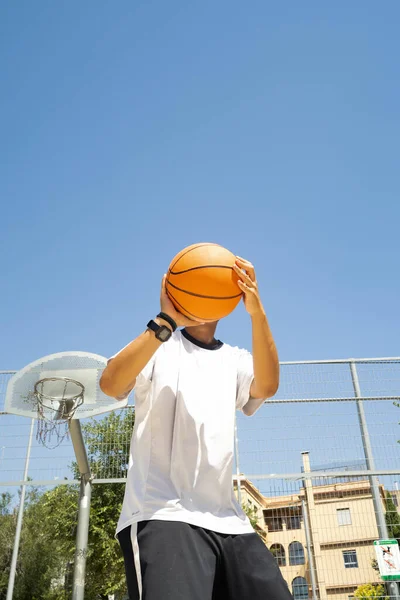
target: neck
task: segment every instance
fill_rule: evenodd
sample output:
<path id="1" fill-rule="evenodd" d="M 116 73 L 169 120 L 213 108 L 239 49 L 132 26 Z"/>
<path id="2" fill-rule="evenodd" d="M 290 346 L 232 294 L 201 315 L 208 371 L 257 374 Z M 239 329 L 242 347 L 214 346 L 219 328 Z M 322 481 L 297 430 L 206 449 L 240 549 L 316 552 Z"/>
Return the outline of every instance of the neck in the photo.
<path id="1" fill-rule="evenodd" d="M 205 324 L 189 326 L 185 327 L 186 331 L 195 339 L 205 344 L 211 344 L 215 339 L 215 332 L 217 327 L 218 321 L 213 321 L 215 322 L 205 323 Z"/>

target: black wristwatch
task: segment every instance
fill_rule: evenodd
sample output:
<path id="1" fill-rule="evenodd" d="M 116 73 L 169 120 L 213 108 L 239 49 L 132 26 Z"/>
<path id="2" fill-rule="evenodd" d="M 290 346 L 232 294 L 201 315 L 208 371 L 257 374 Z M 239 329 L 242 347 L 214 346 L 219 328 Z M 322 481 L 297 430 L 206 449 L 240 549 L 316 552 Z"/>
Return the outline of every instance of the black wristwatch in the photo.
<path id="1" fill-rule="evenodd" d="M 169 340 L 172 334 L 171 330 L 166 326 L 162 325 L 158 325 L 154 320 L 150 320 L 148 324 L 147 323 L 147 328 L 154 332 L 155 334 L 156 339 L 157 339 L 162 342 L 165 342 Z"/>

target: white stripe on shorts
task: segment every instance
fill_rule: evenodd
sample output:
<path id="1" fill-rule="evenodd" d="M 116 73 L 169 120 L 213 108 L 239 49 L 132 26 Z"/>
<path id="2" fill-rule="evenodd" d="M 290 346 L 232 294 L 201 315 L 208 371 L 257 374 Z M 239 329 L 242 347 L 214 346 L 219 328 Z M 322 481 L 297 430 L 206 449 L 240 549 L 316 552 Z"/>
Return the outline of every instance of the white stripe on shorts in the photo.
<path id="1" fill-rule="evenodd" d="M 134 563 L 138 586 L 139 596 L 139 600 L 143 599 L 142 598 L 142 581 L 139 550 L 137 535 L 137 523 L 131 524 L 131 540 L 134 559 Z"/>

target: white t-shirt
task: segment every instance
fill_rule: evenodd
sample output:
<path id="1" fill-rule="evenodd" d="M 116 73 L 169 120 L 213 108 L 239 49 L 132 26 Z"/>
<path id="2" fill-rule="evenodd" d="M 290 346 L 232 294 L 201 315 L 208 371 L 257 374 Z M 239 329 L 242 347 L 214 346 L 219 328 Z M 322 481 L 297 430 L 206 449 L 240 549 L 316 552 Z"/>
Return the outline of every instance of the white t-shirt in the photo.
<path id="1" fill-rule="evenodd" d="M 184 522 L 218 532 L 234 534 L 253 532 L 251 524 L 233 494 L 232 477 L 235 409 L 240 409 L 248 402 L 253 375 L 253 363 L 251 353 L 223 343 L 212 350 L 189 337 L 187 332 L 176 331 L 166 343 L 162 344 L 137 378 L 135 388 L 135 424 L 131 442 L 129 464 L 123 505 L 116 533 L 133 523 L 151 519 Z"/>

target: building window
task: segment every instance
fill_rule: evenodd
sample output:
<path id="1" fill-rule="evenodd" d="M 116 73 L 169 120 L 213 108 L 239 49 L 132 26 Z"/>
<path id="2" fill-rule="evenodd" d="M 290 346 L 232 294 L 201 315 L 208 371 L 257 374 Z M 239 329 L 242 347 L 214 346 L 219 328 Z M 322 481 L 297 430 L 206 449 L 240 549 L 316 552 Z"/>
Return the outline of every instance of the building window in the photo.
<path id="1" fill-rule="evenodd" d="M 301 520 L 300 516 L 291 516 L 286 519 L 286 523 L 287 527 L 288 530 L 301 529 Z"/>
<path id="2" fill-rule="evenodd" d="M 270 550 L 272 554 L 275 558 L 277 562 L 278 566 L 286 566 L 286 559 L 284 547 L 280 544 L 273 544 L 270 548 Z"/>
<path id="3" fill-rule="evenodd" d="M 350 510 L 349 508 L 344 508 L 340 509 L 337 509 L 337 517 L 338 525 L 341 526 L 346 525 L 350 525 L 352 524 Z"/>
<path id="4" fill-rule="evenodd" d="M 351 550 L 347 551 L 343 551 L 344 564 L 345 568 L 358 568 L 358 564 L 356 551 L 354 550 Z"/>
<path id="5" fill-rule="evenodd" d="M 289 565 L 300 565 L 305 564 L 305 560 L 304 549 L 301 543 L 296 541 L 297 542 L 292 542 L 289 546 Z"/>
<path id="6" fill-rule="evenodd" d="M 296 577 L 292 582 L 292 592 L 294 600 L 304 600 L 308 599 L 308 585 L 305 578 L 301 577 Z"/>
<path id="7" fill-rule="evenodd" d="M 265 523 L 267 526 L 269 531 L 271 532 L 282 531 L 283 529 L 283 521 L 282 517 L 275 517 L 265 516 Z"/>

